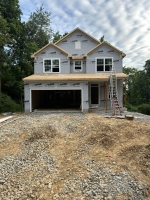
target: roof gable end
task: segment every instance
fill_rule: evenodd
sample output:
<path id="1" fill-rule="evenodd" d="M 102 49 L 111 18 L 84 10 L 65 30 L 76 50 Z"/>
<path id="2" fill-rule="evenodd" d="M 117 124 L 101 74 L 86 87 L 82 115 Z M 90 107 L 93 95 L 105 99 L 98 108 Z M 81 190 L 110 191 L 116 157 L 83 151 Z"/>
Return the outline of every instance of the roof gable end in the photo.
<path id="1" fill-rule="evenodd" d="M 79 31 L 84 34 L 88 37 L 92 39 L 93 40 L 98 44 L 101 42 L 95 38 L 82 30 L 81 29 L 77 27 L 77 28 L 72 31 L 63 37 L 54 44 L 57 45 L 62 41 L 70 36 L 77 31 Z"/>
<path id="2" fill-rule="evenodd" d="M 121 54 L 123 58 L 127 55 L 126 54 L 118 49 L 118 48 L 115 47 L 106 41 L 104 41 L 102 42 L 95 47 L 91 50 L 88 52 L 87 52 L 86 56 L 92 53 L 93 52 L 97 49 L 104 44 L 105 44 L 112 48 L 116 51 Z"/>
<path id="3" fill-rule="evenodd" d="M 31 58 L 35 58 L 35 56 L 47 48 L 51 46 L 55 47 L 57 49 L 65 54 L 69 57 L 71 55 L 59 47 L 52 43 L 49 43 L 42 48 L 33 54 L 32 53 Z"/>

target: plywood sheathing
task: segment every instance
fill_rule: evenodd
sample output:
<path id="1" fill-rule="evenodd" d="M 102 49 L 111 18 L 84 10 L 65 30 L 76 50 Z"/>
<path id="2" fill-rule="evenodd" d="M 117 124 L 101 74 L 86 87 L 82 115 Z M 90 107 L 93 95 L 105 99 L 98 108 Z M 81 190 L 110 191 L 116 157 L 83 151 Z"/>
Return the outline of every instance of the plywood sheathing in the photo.
<path id="1" fill-rule="evenodd" d="M 22 80 L 25 82 L 32 82 L 39 81 L 43 82 L 52 81 L 108 81 L 110 76 L 110 73 L 106 73 L 100 74 L 101 73 L 97 74 L 35 74 L 27 77 Z M 117 73 L 116 75 L 118 79 L 125 79 L 129 76 L 123 73 Z"/>

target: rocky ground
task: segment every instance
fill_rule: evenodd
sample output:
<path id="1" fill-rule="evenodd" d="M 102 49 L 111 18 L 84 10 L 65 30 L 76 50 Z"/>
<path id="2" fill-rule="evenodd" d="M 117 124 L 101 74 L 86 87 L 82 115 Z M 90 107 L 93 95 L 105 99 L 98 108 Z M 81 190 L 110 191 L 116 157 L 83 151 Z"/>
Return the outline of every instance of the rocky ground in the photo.
<path id="1" fill-rule="evenodd" d="M 15 116 L 7 121 L 0 123 L 0 200 L 28 200 L 32 199 L 47 200 L 63 199 L 68 200 L 72 199 L 77 200 L 83 199 L 88 200 L 94 199 L 99 200 L 150 200 L 150 116 L 138 115 L 133 122 L 124 119 L 106 118 L 99 114 L 87 114 L 75 113 L 69 114 L 65 113 L 51 114 L 34 113 L 32 114 Z"/>

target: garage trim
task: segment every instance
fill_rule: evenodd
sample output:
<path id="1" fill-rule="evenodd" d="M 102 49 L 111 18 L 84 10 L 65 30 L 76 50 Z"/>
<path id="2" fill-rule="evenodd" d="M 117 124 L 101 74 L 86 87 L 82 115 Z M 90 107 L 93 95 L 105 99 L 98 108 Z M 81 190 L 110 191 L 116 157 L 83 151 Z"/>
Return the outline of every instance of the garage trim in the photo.
<path id="1" fill-rule="evenodd" d="M 36 87 L 31 87 L 30 90 L 30 112 L 32 112 L 32 90 L 57 90 L 55 91 L 60 90 L 81 90 L 81 109 L 82 107 L 81 111 L 83 112 L 83 88 L 79 87 L 75 88 L 76 87 L 56 87 L 58 88 L 54 87 L 49 88 L 47 87 L 38 87 L 34 88 Z"/>

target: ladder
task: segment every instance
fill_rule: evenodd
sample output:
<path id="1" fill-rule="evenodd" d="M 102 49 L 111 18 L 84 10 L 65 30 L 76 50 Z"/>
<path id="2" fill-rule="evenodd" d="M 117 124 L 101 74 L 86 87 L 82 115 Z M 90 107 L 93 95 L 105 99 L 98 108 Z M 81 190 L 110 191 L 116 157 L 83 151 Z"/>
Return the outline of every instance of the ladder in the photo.
<path id="1" fill-rule="evenodd" d="M 118 95 L 117 84 L 117 80 L 115 68 L 114 67 L 112 62 L 112 69 L 110 71 L 110 90 L 109 95 L 111 102 L 112 113 L 114 116 L 118 115 L 122 115 L 122 111 L 121 111 L 118 99 Z"/>

